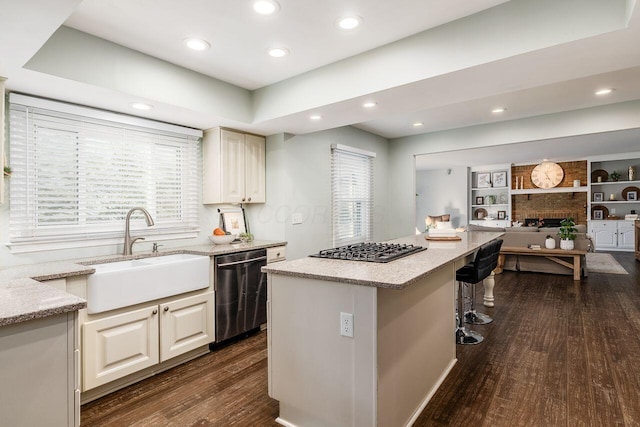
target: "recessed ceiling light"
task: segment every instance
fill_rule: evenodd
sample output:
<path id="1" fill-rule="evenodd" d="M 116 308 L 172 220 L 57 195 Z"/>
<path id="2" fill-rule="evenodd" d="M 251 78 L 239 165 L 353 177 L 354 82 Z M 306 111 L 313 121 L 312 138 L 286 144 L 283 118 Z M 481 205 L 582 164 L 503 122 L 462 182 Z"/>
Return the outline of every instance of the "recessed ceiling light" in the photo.
<path id="1" fill-rule="evenodd" d="M 315 114 L 316 115 L 312 115 L 311 114 L 310 119 L 315 121 L 323 119 L 321 115 Z"/>
<path id="2" fill-rule="evenodd" d="M 425 124 L 422 122 L 415 122 L 411 125 L 414 127 L 419 128 L 417 127 L 421 127 Z"/>
<path id="3" fill-rule="evenodd" d="M 210 48 L 210 44 L 206 41 L 201 39 L 195 38 L 188 38 L 183 41 L 186 45 L 186 46 L 193 50 L 200 51 L 206 50 L 206 49 Z"/>
<path id="4" fill-rule="evenodd" d="M 152 105 L 140 102 L 135 102 L 130 104 L 131 107 L 140 110 L 149 110 L 153 108 L 153 106 Z"/>
<path id="5" fill-rule="evenodd" d="M 376 102 L 372 101 L 367 101 L 369 102 L 365 102 L 363 105 L 364 108 L 372 108 L 376 106 L 377 104 Z"/>
<path id="6" fill-rule="evenodd" d="M 280 6 L 278 2 L 274 0 L 258 0 L 253 2 L 253 7 L 254 11 L 260 14 L 265 15 L 269 15 L 274 13 L 280 10 Z"/>
<path id="7" fill-rule="evenodd" d="M 341 18 L 337 21 L 337 25 L 340 29 L 345 30 L 352 30 L 356 28 L 361 25 L 363 19 L 358 16 L 346 16 Z"/>
<path id="8" fill-rule="evenodd" d="M 507 109 L 503 107 L 499 107 L 494 109 L 493 108 L 492 113 L 496 114 L 505 112 L 506 110 Z"/>
<path id="9" fill-rule="evenodd" d="M 289 50 L 285 48 L 279 48 L 272 48 L 268 50 L 268 54 L 273 57 L 276 58 L 280 58 L 285 56 L 289 54 Z"/>
<path id="10" fill-rule="evenodd" d="M 605 89 L 601 89 L 595 92 L 596 95 L 600 96 L 609 94 L 615 89 L 611 88 L 603 88 Z"/>

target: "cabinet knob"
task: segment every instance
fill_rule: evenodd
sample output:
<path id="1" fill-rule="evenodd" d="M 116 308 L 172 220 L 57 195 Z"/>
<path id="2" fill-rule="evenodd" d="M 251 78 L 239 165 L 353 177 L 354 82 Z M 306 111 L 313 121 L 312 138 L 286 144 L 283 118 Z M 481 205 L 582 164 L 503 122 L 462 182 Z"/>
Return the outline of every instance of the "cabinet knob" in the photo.
<path id="1" fill-rule="evenodd" d="M 249 197 L 248 200 L 249 203 L 251 201 L 251 197 Z"/>
<path id="2" fill-rule="evenodd" d="M 169 311 L 169 307 L 167 306 L 165 306 L 164 309 L 165 312 Z"/>
<path id="3" fill-rule="evenodd" d="M 245 202 L 246 199 L 244 198 L 242 198 L 242 202 Z"/>
<path id="4" fill-rule="evenodd" d="M 158 312 L 157 308 L 156 310 L 155 308 L 152 312 L 153 315 L 156 315 Z"/>

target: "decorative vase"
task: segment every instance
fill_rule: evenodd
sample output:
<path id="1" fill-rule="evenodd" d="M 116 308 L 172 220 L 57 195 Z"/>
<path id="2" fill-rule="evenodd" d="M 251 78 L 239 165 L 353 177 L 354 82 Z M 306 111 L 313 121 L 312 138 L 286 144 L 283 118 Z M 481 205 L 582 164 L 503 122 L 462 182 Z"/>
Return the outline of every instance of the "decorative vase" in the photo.
<path id="1" fill-rule="evenodd" d="M 564 250 L 573 250 L 574 248 L 574 240 L 568 239 L 561 239 L 560 242 L 560 248 Z"/>
<path id="2" fill-rule="evenodd" d="M 634 166 L 630 166 L 628 169 L 628 178 L 630 181 L 634 181 L 635 179 L 635 168 Z"/>
<path id="3" fill-rule="evenodd" d="M 547 237 L 545 241 L 545 245 L 546 249 L 555 249 L 556 245 L 556 243 L 555 239 L 551 237 Z"/>

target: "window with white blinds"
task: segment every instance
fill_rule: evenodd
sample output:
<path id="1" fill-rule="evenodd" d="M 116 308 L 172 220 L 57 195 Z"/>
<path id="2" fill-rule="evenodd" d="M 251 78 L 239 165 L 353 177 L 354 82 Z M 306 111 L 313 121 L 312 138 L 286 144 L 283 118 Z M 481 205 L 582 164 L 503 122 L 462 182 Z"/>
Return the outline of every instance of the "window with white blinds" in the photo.
<path id="1" fill-rule="evenodd" d="M 144 236 L 196 237 L 199 226 L 198 211 L 199 131 L 102 111 L 13 94 L 10 99 L 10 152 L 12 171 L 10 186 L 10 246 L 14 252 L 115 243 L 122 241 L 126 214 L 132 207 L 143 206 L 152 214 L 155 225 L 148 228 L 144 220 L 132 216 L 131 229 L 144 229 Z"/>
<path id="2" fill-rule="evenodd" d="M 333 242 L 334 246 L 339 246 L 369 241 L 371 237 L 371 221 L 373 205 L 373 160 L 375 153 L 370 152 L 342 145 L 332 145 L 332 210 Z"/>

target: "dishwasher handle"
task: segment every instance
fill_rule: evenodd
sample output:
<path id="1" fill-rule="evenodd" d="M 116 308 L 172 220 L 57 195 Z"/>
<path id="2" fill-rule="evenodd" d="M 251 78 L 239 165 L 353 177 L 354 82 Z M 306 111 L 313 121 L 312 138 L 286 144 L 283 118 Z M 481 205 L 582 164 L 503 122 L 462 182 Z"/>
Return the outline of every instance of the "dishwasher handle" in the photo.
<path id="1" fill-rule="evenodd" d="M 263 257 L 254 258 L 246 260 L 242 260 L 233 262 L 218 264 L 217 267 L 224 267 L 236 265 L 241 264 L 246 264 L 265 260 L 268 258 L 265 256 L 261 256 Z"/>

